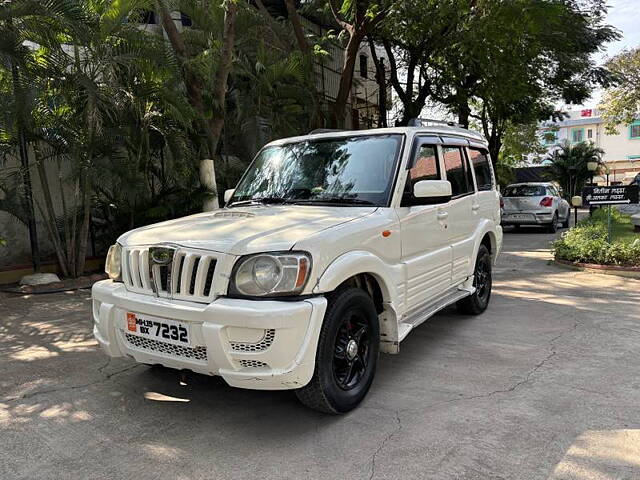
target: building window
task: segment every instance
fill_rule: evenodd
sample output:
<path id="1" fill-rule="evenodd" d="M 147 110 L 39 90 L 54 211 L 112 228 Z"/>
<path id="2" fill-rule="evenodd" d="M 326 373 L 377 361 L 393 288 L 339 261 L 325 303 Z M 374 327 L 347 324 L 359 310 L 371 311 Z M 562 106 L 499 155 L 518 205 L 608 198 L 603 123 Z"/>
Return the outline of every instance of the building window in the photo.
<path id="1" fill-rule="evenodd" d="M 363 78 L 368 78 L 368 57 L 365 55 L 360 55 L 359 59 L 360 65 L 360 76 Z"/>
<path id="2" fill-rule="evenodd" d="M 584 131 L 583 127 L 578 129 L 573 129 L 571 132 L 571 137 L 572 143 L 579 143 L 583 141 L 584 141 Z"/>
<path id="3" fill-rule="evenodd" d="M 593 131 L 592 129 L 588 129 L 587 132 L 587 137 L 588 139 L 592 139 L 593 135 Z"/>
<path id="4" fill-rule="evenodd" d="M 152 10 L 143 9 L 142 11 L 141 9 L 141 18 L 140 23 L 143 24 L 154 24 L 158 23 L 156 21 L 155 12 Z"/>
<path id="5" fill-rule="evenodd" d="M 635 121 L 630 125 L 629 129 L 630 133 L 630 139 L 640 139 L 640 121 Z"/>
<path id="6" fill-rule="evenodd" d="M 193 26 L 192 25 L 192 20 L 187 14 L 181 13 L 181 22 L 182 26 L 189 27 Z"/>
<path id="7" fill-rule="evenodd" d="M 557 135 L 558 135 L 557 131 L 552 130 L 548 130 L 543 132 L 543 140 L 545 145 L 552 145 L 556 143 L 558 138 Z"/>

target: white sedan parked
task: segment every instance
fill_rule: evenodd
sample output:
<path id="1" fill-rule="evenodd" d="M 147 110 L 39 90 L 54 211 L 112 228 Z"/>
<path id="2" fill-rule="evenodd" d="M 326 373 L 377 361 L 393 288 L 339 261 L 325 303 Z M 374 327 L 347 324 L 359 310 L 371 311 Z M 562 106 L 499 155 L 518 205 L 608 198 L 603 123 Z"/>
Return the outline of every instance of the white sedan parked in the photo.
<path id="1" fill-rule="evenodd" d="M 507 186 L 504 191 L 502 201 L 502 209 L 503 213 L 501 225 L 513 225 L 517 228 L 521 225 L 537 225 L 544 226 L 550 232 L 556 232 L 560 224 L 565 228 L 569 227 L 570 209 L 568 202 L 561 197 L 555 185 L 551 183 L 534 182 L 514 184 Z"/>

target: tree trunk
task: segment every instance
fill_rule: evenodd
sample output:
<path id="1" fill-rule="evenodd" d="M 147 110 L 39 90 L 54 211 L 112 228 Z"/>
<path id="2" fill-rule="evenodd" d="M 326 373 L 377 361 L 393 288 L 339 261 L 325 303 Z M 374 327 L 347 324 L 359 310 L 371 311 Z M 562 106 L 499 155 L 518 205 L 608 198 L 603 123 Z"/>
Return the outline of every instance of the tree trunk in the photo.
<path id="1" fill-rule="evenodd" d="M 369 46 L 376 70 L 376 74 L 375 78 L 378 86 L 378 127 L 387 127 L 387 106 L 386 102 L 387 98 L 387 90 L 386 73 L 383 61 L 378 57 L 373 40 L 369 37 Z"/>
<path id="2" fill-rule="evenodd" d="M 82 173 L 85 177 L 83 182 L 83 216 L 79 234 L 78 255 L 77 255 L 75 268 L 76 276 L 81 276 L 84 272 L 87 248 L 89 239 L 89 233 L 91 205 L 91 196 L 90 187 L 86 172 Z"/>
<path id="3" fill-rule="evenodd" d="M 188 54 L 183 38 L 177 29 L 165 4 L 162 0 L 158 0 L 156 4 L 160 15 L 163 27 L 167 33 L 170 44 L 182 63 L 183 75 L 189 101 L 199 115 L 198 119 L 194 123 L 194 129 L 197 134 L 206 137 L 206 148 L 202 148 L 204 142 L 198 142 L 200 146 L 199 151 L 202 163 L 215 158 L 224 122 L 224 108 L 228 76 L 231 68 L 235 39 L 235 26 L 238 8 L 235 3 L 231 2 L 226 3 L 223 37 L 223 43 L 221 49 L 219 67 L 215 73 L 214 80 L 213 100 L 215 105 L 214 117 L 207 121 L 203 98 L 203 85 L 185 64 Z M 204 208 L 209 209 L 219 207 L 218 197 L 215 191 L 210 191 L 212 197 L 205 202 Z M 210 172 L 210 177 L 208 184 L 216 185 L 215 169 L 200 169 Z"/>
<path id="4" fill-rule="evenodd" d="M 460 101 L 458 105 L 458 123 L 464 128 L 469 128 L 469 120 L 471 111 L 466 98 Z"/>
<path id="5" fill-rule="evenodd" d="M 28 153 L 28 149 L 21 117 L 19 116 L 16 120 L 19 151 L 19 155 L 22 169 L 22 180 L 24 188 L 23 206 L 27 216 L 26 220 L 29 237 L 32 262 L 34 272 L 39 272 L 41 265 L 40 253 L 37 236 L 37 230 L 34 207 L 31 177 Z M 13 88 L 14 101 L 19 102 L 18 96 L 16 90 L 19 84 L 18 71 L 16 66 L 12 64 L 11 68 Z"/>
<path id="6" fill-rule="evenodd" d="M 50 184 L 46 169 L 40 157 L 38 147 L 34 147 L 36 159 L 37 170 L 44 200 L 45 208 L 40 207 L 40 212 L 44 221 L 56 254 L 57 259 L 63 276 L 68 276 L 69 272 L 67 267 L 68 265 L 64 247 L 59 235 L 53 201 L 50 188 Z M 68 219 L 64 218 L 65 228 Z"/>
<path id="7" fill-rule="evenodd" d="M 308 56 L 312 53 L 308 42 L 306 37 L 304 33 L 304 29 L 301 22 L 300 17 L 296 9 L 294 0 L 285 0 L 287 10 L 289 19 L 291 23 L 298 46 L 303 55 Z"/>
<path id="8" fill-rule="evenodd" d="M 363 37 L 363 33 L 350 28 L 348 31 L 350 36 L 344 54 L 344 58 L 338 93 L 336 99 L 333 110 L 332 128 L 344 128 L 347 103 L 350 95 L 359 46 Z"/>
<path id="9" fill-rule="evenodd" d="M 500 135 L 493 129 L 492 133 L 488 141 L 489 154 L 490 154 L 495 171 L 496 161 L 497 163 L 499 153 L 501 149 L 502 143 L 502 139 Z"/>

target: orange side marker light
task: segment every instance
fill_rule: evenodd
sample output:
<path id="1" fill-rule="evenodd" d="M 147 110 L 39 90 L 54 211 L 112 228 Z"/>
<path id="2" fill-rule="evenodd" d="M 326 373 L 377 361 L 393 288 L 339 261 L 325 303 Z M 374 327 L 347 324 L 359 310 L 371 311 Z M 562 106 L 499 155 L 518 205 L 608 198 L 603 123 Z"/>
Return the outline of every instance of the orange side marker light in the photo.
<path id="1" fill-rule="evenodd" d="M 382 232 L 382 236 L 385 237 L 385 238 L 390 236 L 392 232 L 390 230 L 386 230 Z"/>

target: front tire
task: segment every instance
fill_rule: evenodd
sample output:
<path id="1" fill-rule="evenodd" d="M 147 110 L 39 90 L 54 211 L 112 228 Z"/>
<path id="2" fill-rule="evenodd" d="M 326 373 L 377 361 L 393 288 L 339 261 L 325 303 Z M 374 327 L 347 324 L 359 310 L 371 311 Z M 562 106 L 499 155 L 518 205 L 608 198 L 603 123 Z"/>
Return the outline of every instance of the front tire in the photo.
<path id="1" fill-rule="evenodd" d="M 366 395 L 374 378 L 379 351 L 379 325 L 376 311 L 373 301 L 366 292 L 358 288 L 345 288 L 337 291 L 328 298 L 329 302 L 319 337 L 314 374 L 309 384 L 295 391 L 299 400 L 308 407 L 321 412 L 333 414 L 344 414 L 356 407 Z"/>
<path id="2" fill-rule="evenodd" d="M 492 267 L 491 256 L 488 249 L 485 245 L 481 245 L 478 252 L 474 273 L 474 278 L 473 285 L 476 291 L 471 295 L 460 300 L 456 304 L 457 308 L 460 313 L 471 315 L 477 315 L 483 313 L 488 306 L 491 294 L 492 284 Z"/>

